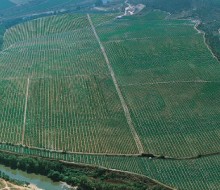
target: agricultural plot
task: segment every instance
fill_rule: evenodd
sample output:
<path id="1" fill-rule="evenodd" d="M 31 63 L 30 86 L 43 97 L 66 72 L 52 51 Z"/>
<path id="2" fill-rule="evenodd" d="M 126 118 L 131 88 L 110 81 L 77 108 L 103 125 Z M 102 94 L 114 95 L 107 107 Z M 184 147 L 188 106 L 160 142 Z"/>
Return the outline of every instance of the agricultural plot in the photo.
<path id="1" fill-rule="evenodd" d="M 31 80 L 29 89 L 30 97 L 28 101 L 25 140 L 25 145 L 33 147 L 37 147 L 55 150 L 90 153 L 116 153 L 120 154 L 137 153 L 137 148 L 129 130 L 123 111 L 116 93 L 114 89 L 113 82 L 108 78 L 102 78 L 94 76 L 85 76 L 81 77 L 73 77 L 46 79 L 36 79 Z"/>
<path id="2" fill-rule="evenodd" d="M 11 80 L 24 80 L 28 83 L 25 88 L 27 91 L 24 97 L 25 105 L 23 105 L 23 117 L 22 144 L 26 146 L 59 151 L 111 154 L 137 154 L 138 151 L 127 121 L 119 98 L 115 88 L 102 52 L 89 23 L 85 15 L 71 16 L 65 15 L 58 17 L 51 17 L 39 19 L 16 26 L 7 31 L 4 38 L 4 49 L 1 53 L 0 58 L 1 66 L 0 78 Z"/>
<path id="3" fill-rule="evenodd" d="M 1 112 L 0 119 L 0 136 L 1 142 L 9 142 L 13 144 L 20 144 L 21 142 L 21 134 L 23 126 L 24 114 L 25 95 L 26 91 L 26 80 L 0 80 L 0 114 Z"/>
<path id="4" fill-rule="evenodd" d="M 86 18 L 86 15 L 64 15 L 60 16 L 52 16 L 50 17 L 37 19 L 32 21 L 21 24 L 19 24 L 7 30 L 4 36 L 4 48 L 7 48 L 17 42 L 25 41 L 25 40 L 42 37 L 43 36 L 48 36 L 53 34 L 57 34 L 77 30 L 84 29 L 85 27 L 89 27 L 89 24 Z"/>
<path id="5" fill-rule="evenodd" d="M 149 152 L 158 155 L 162 155 L 172 157 L 177 157 L 181 158 L 207 154 L 219 151 L 220 142 L 219 139 L 219 134 L 220 130 L 219 128 L 220 122 L 219 118 L 220 112 L 219 108 L 220 102 L 219 93 L 220 95 L 220 84 L 215 82 L 211 83 L 201 83 L 188 82 L 184 83 L 174 83 L 133 86 L 126 86 L 122 88 L 132 114 L 132 117 L 139 135 L 145 148 L 145 152 Z"/>
<path id="6" fill-rule="evenodd" d="M 150 38 L 154 37 L 155 38 L 157 37 L 162 39 L 164 37 L 178 37 L 185 36 L 192 37 L 196 32 L 193 28 L 193 23 L 187 20 L 165 20 L 161 19 L 162 15 L 154 20 L 152 15 L 144 15 L 146 16 L 127 18 L 129 17 L 122 19 L 113 19 L 112 22 L 107 22 L 104 26 L 104 24 L 101 25 L 96 28 L 102 42 L 120 41 L 124 40 L 142 38 Z M 95 17 L 96 19 L 96 16 L 91 16 L 92 18 Z"/>
<path id="7" fill-rule="evenodd" d="M 99 46 L 90 27 L 89 29 L 86 18 L 82 15 L 77 17 L 75 16 L 68 18 L 68 16 L 62 16 L 58 19 L 54 17 L 50 17 L 46 19 L 41 19 L 17 26 L 7 31 L 5 37 L 4 49 L 1 53 L 0 60 L 2 64 L 0 66 L 2 72 L 0 77 L 4 78 L 25 77 L 39 78 L 46 77 L 55 77 L 81 75 L 88 75 L 92 74 L 97 75 L 108 75 L 109 72 Z M 56 23 L 60 23 L 58 27 Z M 8 72 L 5 72 L 6 68 Z M 64 21 L 61 22 L 62 18 Z"/>
<path id="8" fill-rule="evenodd" d="M 193 24 L 187 20 L 164 20 L 165 14 L 154 12 L 146 15 L 131 17 L 119 20 L 113 19 L 113 15 L 103 16 L 91 15 L 92 24 L 85 15 L 67 15 L 39 19 L 13 27 L 6 32 L 4 39 L 4 48 L 0 55 L 0 101 L 1 105 L 0 130 L 1 139 L 0 148 L 12 152 L 45 157 L 79 163 L 96 165 L 116 169 L 138 173 L 182 189 L 218 189 L 219 174 L 219 156 L 206 157 L 199 159 L 184 160 L 184 158 L 217 153 L 220 144 L 219 135 L 220 114 L 219 110 L 220 102 L 220 64 L 212 55 L 204 43 L 202 34 L 198 34 L 193 28 Z M 182 160 L 150 159 L 134 155 L 139 153 L 137 143 L 134 139 L 134 130 L 138 134 L 145 153 L 183 159 Z M 119 156 L 103 156 L 106 154 L 111 154 Z M 15 146 L 10 144 L 21 144 L 24 146 Z M 122 154 L 128 154 L 125 158 Z"/>
<path id="9" fill-rule="evenodd" d="M 105 41 L 105 47 L 109 57 L 110 61 L 120 83 L 120 85 L 128 85 L 132 84 L 135 85 L 158 82 L 181 81 L 194 81 L 203 80 L 220 81 L 219 75 L 220 69 L 220 65 L 217 60 L 214 59 L 203 42 L 203 37 L 195 32 L 191 35 L 179 35 L 173 30 L 173 26 L 165 25 L 166 26 L 160 24 L 160 28 L 154 28 L 153 36 L 142 32 L 143 37 L 137 34 L 129 34 L 129 37 L 123 40 L 118 39 Z M 164 32 L 160 36 L 156 31 L 163 27 Z M 180 32 L 182 32 L 181 24 L 175 25 L 175 29 L 179 28 Z M 168 32 L 173 33 L 172 37 Z M 164 30 L 168 31 L 166 35 Z M 136 38 L 131 36 L 139 36 Z M 146 33 L 149 31 L 146 28 Z M 191 25 L 190 28 L 193 30 Z"/>
<path id="10" fill-rule="evenodd" d="M 144 147 L 144 152 L 171 157 L 180 158 L 190 157 L 217 152 L 220 143 L 219 136 L 219 118 L 220 114 L 218 110 L 220 103 L 219 92 L 220 84 L 220 64 L 212 55 L 205 44 L 202 35 L 193 29 L 191 22 L 186 20 L 176 21 L 172 21 L 157 19 L 153 21 L 148 19 L 147 15 L 145 16 L 115 21 L 102 26 L 97 26 L 97 31 L 103 43 L 126 102 L 130 111 L 132 120 L 139 136 Z M 108 28 L 105 33 L 104 28 Z"/>

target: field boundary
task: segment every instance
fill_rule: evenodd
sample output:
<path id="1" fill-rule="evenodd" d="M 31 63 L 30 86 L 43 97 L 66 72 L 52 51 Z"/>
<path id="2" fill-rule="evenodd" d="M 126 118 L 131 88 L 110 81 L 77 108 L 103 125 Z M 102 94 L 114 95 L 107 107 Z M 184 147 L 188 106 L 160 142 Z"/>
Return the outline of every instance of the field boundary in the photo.
<path id="1" fill-rule="evenodd" d="M 132 134 L 137 146 L 139 152 L 141 155 L 144 151 L 143 146 L 139 137 L 137 133 L 133 124 L 129 110 L 124 98 L 121 91 L 116 78 L 115 75 L 115 74 L 109 60 L 104 47 L 101 42 L 99 37 L 94 26 L 90 16 L 91 15 L 87 14 L 88 20 L 92 28 L 94 34 L 99 44 L 104 57 L 109 70 L 114 84 L 118 95 L 121 102 L 122 106 L 124 110 L 125 116 L 127 120 L 127 122 L 130 128 Z"/>
<path id="2" fill-rule="evenodd" d="M 148 85 L 165 84 L 172 84 L 179 83 L 177 84 L 186 83 L 220 83 L 220 81 L 216 80 L 217 81 L 202 80 L 198 80 L 180 81 L 176 80 L 178 81 L 159 81 L 143 83 L 134 83 L 118 85 L 123 87 L 130 86 L 141 86 Z M 46 79 L 68 78 L 81 77 L 87 77 L 100 76 L 101 78 L 104 77 L 111 77 L 111 75 L 109 74 L 104 74 L 102 75 L 98 74 L 75 74 L 77 75 L 60 76 L 53 76 L 31 77 L 31 80 Z M 0 78 L 0 81 L 20 80 L 24 80 L 27 78 L 25 77 L 7 77 L 5 78 Z"/>
<path id="3" fill-rule="evenodd" d="M 141 83 L 135 83 L 137 84 L 133 83 L 135 84 L 130 83 L 132 84 L 121 85 L 119 85 L 123 87 L 132 86 L 141 86 L 150 85 L 165 84 L 179 84 L 183 83 L 181 84 L 188 83 L 220 83 L 220 81 L 213 81 L 197 80 L 193 80 L 191 81 L 161 81 L 157 82 Z"/>
<path id="4" fill-rule="evenodd" d="M 29 146 L 24 145 L 20 144 L 14 144 L 10 143 L 0 142 L 0 145 L 4 145 L 9 147 L 3 148 L 1 146 L 0 151 L 5 152 L 18 153 L 24 155 L 35 155 L 40 157 L 51 158 L 47 156 L 40 156 L 39 154 L 33 153 L 35 154 L 24 153 L 25 151 L 24 152 L 25 149 L 31 151 L 39 151 L 43 153 L 47 153 L 49 155 L 53 153 L 56 153 L 62 155 L 89 155 L 94 156 L 121 157 L 140 157 L 145 158 L 151 160 L 151 159 L 160 160 L 169 160 L 176 161 L 193 160 L 219 155 L 220 155 L 220 151 L 218 152 L 209 153 L 203 154 L 199 154 L 194 156 L 188 157 L 172 157 L 164 155 L 159 155 L 151 153 L 134 154 L 130 154 L 104 153 L 95 153 L 77 152 L 73 152 L 60 150 L 56 150 Z M 13 149 L 13 148 L 17 149 L 15 152 Z"/>
<path id="5" fill-rule="evenodd" d="M 30 80 L 28 77 L 27 82 L 26 92 L 25 101 L 24 116 L 23 128 L 22 133 L 22 141 L 21 143 L 23 146 L 24 142 L 25 131 L 26 125 L 26 121 L 27 111 L 27 107 L 29 92 Z"/>
<path id="6" fill-rule="evenodd" d="M 33 76 L 32 74 L 31 80 L 46 79 L 44 80 L 48 79 L 67 78 L 86 77 L 90 77 L 99 76 L 100 78 L 105 77 L 111 77 L 111 75 L 109 74 L 101 74 L 103 75 L 97 74 L 76 74 L 76 75 L 60 76 L 45 76 L 37 77 L 33 77 Z M 0 81 L 15 80 L 25 80 L 28 78 L 26 77 L 7 77 L 9 78 L 5 77 L 7 78 L 0 78 Z"/>
<path id="7" fill-rule="evenodd" d="M 115 43 L 117 43 L 129 41 L 135 41 L 142 40 L 155 39 L 156 40 L 164 37 L 151 37 L 147 36 L 149 37 L 143 37 L 137 38 L 139 37 L 133 38 L 129 38 L 121 39 L 109 40 L 104 42 L 104 44 Z M 182 36 L 178 36 L 178 38 L 185 38 L 188 36 L 180 35 Z"/>

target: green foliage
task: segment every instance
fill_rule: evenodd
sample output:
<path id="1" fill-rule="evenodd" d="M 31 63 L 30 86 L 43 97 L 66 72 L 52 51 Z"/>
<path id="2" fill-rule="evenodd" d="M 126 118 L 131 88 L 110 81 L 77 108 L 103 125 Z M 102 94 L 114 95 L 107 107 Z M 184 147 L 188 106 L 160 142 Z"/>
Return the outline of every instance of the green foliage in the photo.
<path id="1" fill-rule="evenodd" d="M 125 174 L 112 172 L 102 169 L 67 165 L 54 161 L 45 160 L 37 158 L 24 157 L 20 156 L 16 156 L 9 154 L 0 153 L 0 163 L 5 165 L 11 167 L 13 162 L 13 169 L 18 169 L 29 172 L 43 175 L 47 176 L 54 181 L 58 182 L 59 181 L 67 182 L 69 184 L 73 186 L 78 186 L 80 190 L 94 190 L 92 189 L 101 190 L 144 190 L 148 189 L 153 189 L 161 186 L 156 185 L 150 181 L 140 178 L 132 178 L 132 176 L 126 176 Z M 10 180 L 5 174 L 0 172 L 0 177 L 5 179 Z M 118 181 L 113 182 L 117 179 Z"/>

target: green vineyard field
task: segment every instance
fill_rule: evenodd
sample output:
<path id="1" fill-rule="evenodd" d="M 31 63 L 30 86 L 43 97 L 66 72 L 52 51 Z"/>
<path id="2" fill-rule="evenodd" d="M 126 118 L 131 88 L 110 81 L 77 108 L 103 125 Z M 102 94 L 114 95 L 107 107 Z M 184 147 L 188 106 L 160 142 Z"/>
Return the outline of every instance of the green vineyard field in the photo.
<path id="1" fill-rule="evenodd" d="M 145 14 L 117 19 L 115 14 L 100 15 L 70 14 L 40 18 L 14 26 L 6 31 L 4 38 L 3 49 L 0 53 L 0 150 L 22 154 L 43 157 L 77 163 L 93 165 L 141 174 L 176 188 L 197 190 L 218 189 L 219 157 L 218 157 L 220 142 L 220 110 L 220 65 L 204 41 L 204 36 L 194 28 L 195 23 L 189 20 L 167 20 L 164 12 L 154 11 Z"/>

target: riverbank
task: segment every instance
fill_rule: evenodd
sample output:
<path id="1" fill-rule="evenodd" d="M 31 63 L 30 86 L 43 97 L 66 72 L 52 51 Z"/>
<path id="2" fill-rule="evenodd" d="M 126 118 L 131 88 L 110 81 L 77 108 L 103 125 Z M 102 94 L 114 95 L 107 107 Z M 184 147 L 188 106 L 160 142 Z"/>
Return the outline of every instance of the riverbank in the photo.
<path id="1" fill-rule="evenodd" d="M 43 188 L 37 185 L 36 180 L 42 184 L 49 178 L 53 181 L 53 186 L 55 182 L 56 183 L 63 185 L 65 184 L 65 190 L 68 186 L 76 188 L 74 189 L 85 190 L 93 189 L 100 190 L 113 190 L 111 189 L 120 190 L 130 190 L 153 189 L 167 190 L 171 188 L 166 187 L 161 184 L 158 184 L 154 181 L 142 176 L 125 173 L 117 171 L 108 170 L 103 168 L 94 167 L 61 162 L 52 160 L 48 160 L 40 158 L 33 158 L 24 156 L 16 155 L 5 153 L 0 153 L 0 163 L 10 167 L 0 166 L 0 170 L 2 170 L 8 175 L 9 175 L 8 171 L 10 170 L 10 177 L 14 177 L 19 176 L 19 180 L 25 181 L 32 184 L 36 184 L 39 188 L 44 189 L 51 189 L 55 190 L 58 188 L 45 187 Z M 40 182 L 39 178 L 43 179 Z M 66 184 L 59 182 L 66 182 Z M 60 187 L 59 187 L 58 189 L 64 189 Z"/>
<path id="2" fill-rule="evenodd" d="M 26 186 L 20 186 L 12 183 L 3 179 L 0 179 L 0 189 L 3 190 L 16 190 L 14 189 L 19 190 L 40 190 L 39 188 L 34 185 L 31 184 L 25 187 Z"/>

